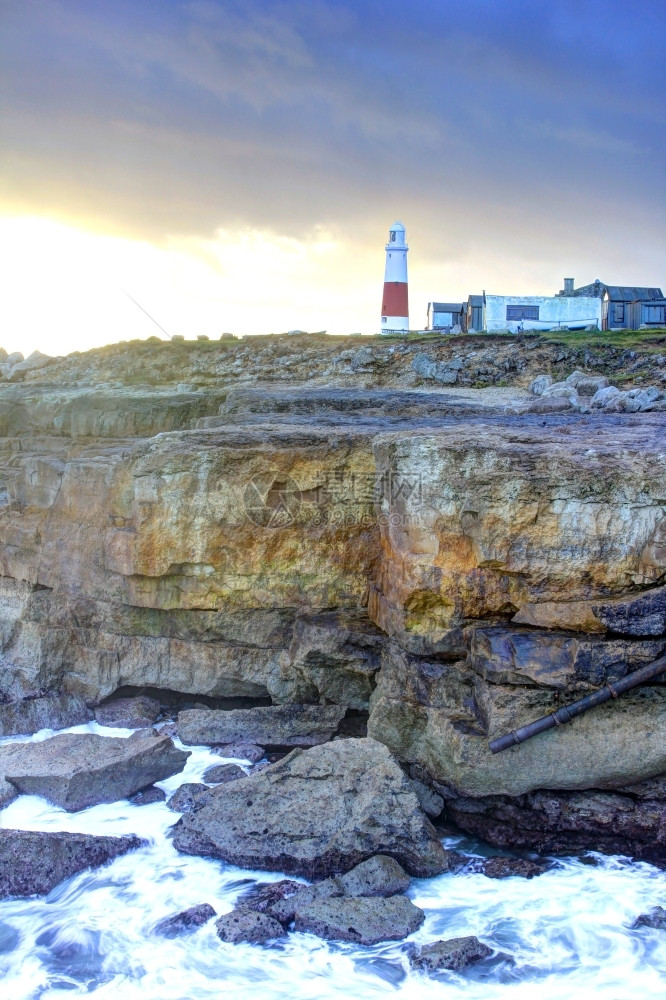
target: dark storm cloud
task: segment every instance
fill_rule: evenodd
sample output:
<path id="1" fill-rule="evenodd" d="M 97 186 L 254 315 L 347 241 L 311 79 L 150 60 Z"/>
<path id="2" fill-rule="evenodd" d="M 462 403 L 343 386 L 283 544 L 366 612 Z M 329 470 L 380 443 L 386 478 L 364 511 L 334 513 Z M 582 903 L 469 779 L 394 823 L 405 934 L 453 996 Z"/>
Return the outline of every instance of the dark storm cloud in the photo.
<path id="1" fill-rule="evenodd" d="M 364 2 L 191 0 L 7 0 L 2 4 L 6 197 L 25 209 L 93 219 L 96 224 L 157 238 L 168 233 L 211 234 L 218 226 L 262 226 L 296 237 L 322 225 L 341 230 L 353 226 L 358 241 L 370 240 L 394 213 L 406 216 L 425 249 L 445 255 L 481 239 L 574 241 L 582 236 L 601 242 L 625 232 L 653 244 L 658 256 L 664 217 L 664 3 L 467 0 L 368 0 Z"/>

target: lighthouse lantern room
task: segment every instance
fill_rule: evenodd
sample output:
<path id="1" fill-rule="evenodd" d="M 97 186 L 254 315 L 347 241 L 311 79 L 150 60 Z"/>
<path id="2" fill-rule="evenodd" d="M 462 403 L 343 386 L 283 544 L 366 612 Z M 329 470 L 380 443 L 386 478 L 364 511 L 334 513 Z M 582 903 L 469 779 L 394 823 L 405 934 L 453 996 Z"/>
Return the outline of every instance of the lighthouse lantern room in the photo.
<path id="1" fill-rule="evenodd" d="M 407 260 L 408 247 L 405 240 L 405 228 L 399 221 L 390 228 L 389 239 L 386 245 L 386 258 L 381 320 L 381 333 L 407 333 L 409 329 Z"/>

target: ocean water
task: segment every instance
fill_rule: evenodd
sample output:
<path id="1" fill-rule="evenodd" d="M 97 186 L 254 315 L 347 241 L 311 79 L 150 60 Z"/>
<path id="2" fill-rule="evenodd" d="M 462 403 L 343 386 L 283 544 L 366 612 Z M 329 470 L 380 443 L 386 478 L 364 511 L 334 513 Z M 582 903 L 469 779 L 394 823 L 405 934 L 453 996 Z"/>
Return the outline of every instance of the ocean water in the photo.
<path id="1" fill-rule="evenodd" d="M 310 934 L 296 933 L 266 946 L 224 944 L 216 937 L 214 920 L 191 934 L 168 940 L 153 933 L 159 919 L 205 901 L 221 914 L 232 909 L 238 896 L 255 882 L 279 880 L 283 874 L 243 870 L 223 863 L 178 854 L 167 835 L 179 816 L 160 803 L 138 807 L 126 801 L 96 806 L 72 815 L 36 796 L 21 796 L 0 812 L 1 827 L 37 830 L 62 830 L 114 835 L 134 833 L 148 840 L 148 845 L 97 870 L 81 873 L 58 886 L 48 897 L 0 902 L 0 996 L 5 1000 L 49 1000 L 91 995 L 98 1000 L 285 1000 L 373 1000 L 384 996 L 408 1000 L 534 1000 L 598 1000 L 641 1000 L 666 996 L 666 931 L 629 928 L 637 914 L 666 903 L 666 873 L 647 864 L 598 855 L 558 860 L 548 872 L 534 879 L 491 880 L 480 874 L 446 874 L 433 879 L 412 881 L 409 897 L 427 913 L 424 925 L 407 940 L 368 947 L 326 942 Z M 411 970 L 408 959 L 409 945 L 473 933 L 494 949 L 494 957 L 462 973 L 440 973 L 436 979 Z M 188 748 L 193 751 L 182 773 L 158 784 L 170 795 L 182 782 L 200 780 L 205 768 L 221 760 L 204 747 Z M 483 846 L 461 836 L 445 838 L 445 846 L 482 854 Z M 105 729 L 94 723 L 65 731 L 128 737 L 130 730 Z M 54 734 L 44 730 L 30 739 L 38 741 Z"/>

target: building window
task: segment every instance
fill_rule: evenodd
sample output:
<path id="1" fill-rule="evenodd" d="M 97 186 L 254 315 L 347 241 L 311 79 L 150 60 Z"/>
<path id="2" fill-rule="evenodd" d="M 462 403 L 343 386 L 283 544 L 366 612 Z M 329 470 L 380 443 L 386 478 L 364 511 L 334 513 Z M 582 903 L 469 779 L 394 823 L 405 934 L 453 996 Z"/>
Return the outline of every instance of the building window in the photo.
<path id="1" fill-rule="evenodd" d="M 507 305 L 506 310 L 506 321 L 539 320 L 539 306 L 527 305 Z"/>
<path id="2" fill-rule="evenodd" d="M 394 231 L 390 231 L 390 237 L 389 242 L 395 242 L 396 240 L 396 232 Z"/>
<path id="3" fill-rule="evenodd" d="M 624 323 L 624 303 L 614 303 L 614 323 Z"/>
<path id="4" fill-rule="evenodd" d="M 666 321 L 666 306 L 660 305 L 657 306 L 649 305 L 644 306 L 645 312 L 645 318 L 644 322 L 663 325 Z"/>

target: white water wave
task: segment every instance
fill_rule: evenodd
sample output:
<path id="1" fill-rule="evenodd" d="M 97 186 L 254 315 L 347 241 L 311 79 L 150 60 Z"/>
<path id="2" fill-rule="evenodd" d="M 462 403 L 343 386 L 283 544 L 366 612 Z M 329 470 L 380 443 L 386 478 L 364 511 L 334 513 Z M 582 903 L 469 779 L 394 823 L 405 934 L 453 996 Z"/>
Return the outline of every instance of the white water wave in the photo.
<path id="1" fill-rule="evenodd" d="M 230 911 L 239 895 L 255 882 L 279 880 L 283 874 L 244 870 L 216 861 L 179 854 L 173 847 L 168 832 L 179 816 L 160 803 L 137 807 L 126 800 L 69 813 L 36 796 L 21 796 L 0 812 L 0 827 L 36 830 L 62 830 L 111 835 L 136 833 L 148 844 L 102 868 L 80 874 L 60 884 L 49 896 L 0 902 L 0 968 L 2 996 L 12 1000 L 52 1000 L 86 995 L 101 1000 L 310 1000 L 368 1000 L 395 995 L 400 1000 L 572 1000 L 635 1000 L 666 995 L 666 931 L 629 927 L 637 915 L 666 902 L 666 874 L 649 865 L 595 855 L 582 859 L 564 859 L 538 878 L 493 880 L 479 874 L 446 874 L 430 880 L 413 880 L 409 895 L 426 913 L 426 923 L 405 942 L 393 942 L 371 947 L 326 942 L 309 934 L 295 933 L 266 946 L 224 944 L 217 938 L 213 920 L 192 934 L 168 940 L 153 932 L 161 918 L 200 903 L 210 903 L 219 914 Z M 442 973 L 436 979 L 411 971 L 407 955 L 411 945 L 473 933 L 494 949 L 494 958 L 460 974 Z M 184 781 L 200 781 L 206 768 L 221 761 L 205 747 L 187 748 L 193 752 L 183 772 L 158 784 L 170 795 Z M 110 730 L 93 723 L 67 731 L 129 737 L 131 730 Z M 463 837 L 446 839 L 448 847 L 470 845 Z M 41 731 L 32 740 L 48 739 L 52 731 Z"/>

